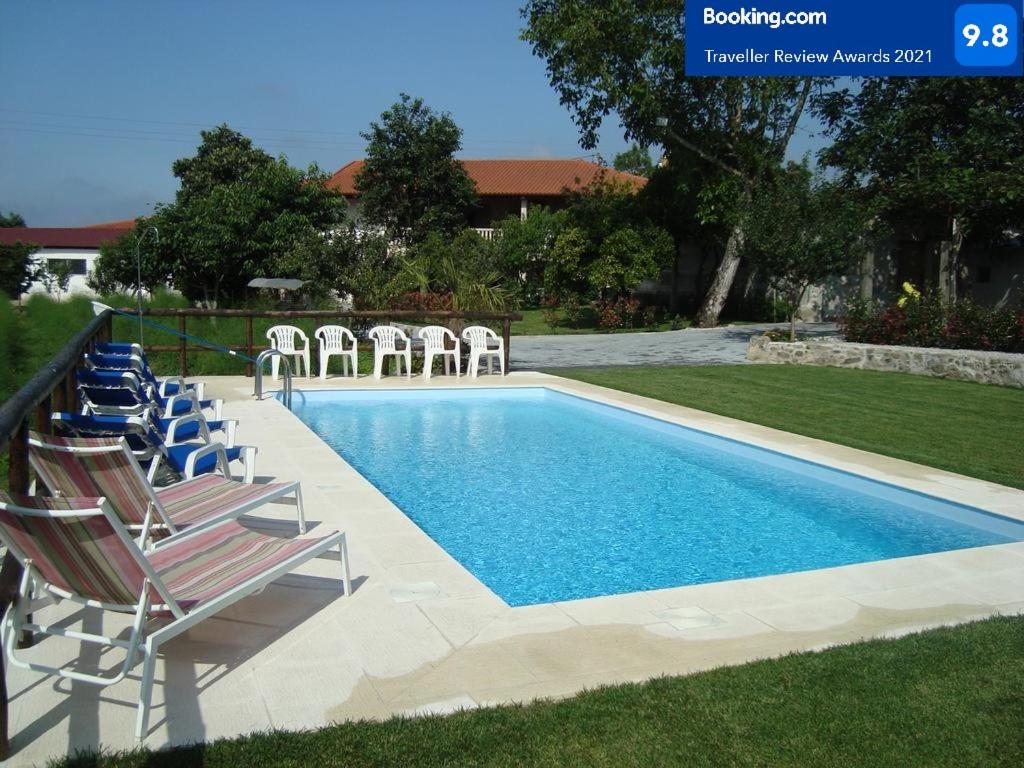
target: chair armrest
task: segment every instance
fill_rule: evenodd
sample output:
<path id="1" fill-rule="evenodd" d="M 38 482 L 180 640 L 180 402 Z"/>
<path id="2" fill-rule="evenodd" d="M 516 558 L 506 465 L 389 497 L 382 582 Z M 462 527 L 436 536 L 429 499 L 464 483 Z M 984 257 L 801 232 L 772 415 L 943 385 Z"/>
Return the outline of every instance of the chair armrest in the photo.
<path id="1" fill-rule="evenodd" d="M 193 412 L 174 419 L 170 424 L 167 431 L 165 442 L 168 445 L 172 445 L 177 444 L 176 433 L 180 425 L 195 422 L 199 422 L 199 435 L 204 444 L 210 444 L 212 441 L 206 418 L 201 412 Z"/>
<path id="2" fill-rule="evenodd" d="M 186 460 L 185 473 L 185 479 L 192 479 L 195 475 L 195 468 L 197 461 L 207 455 L 214 454 L 217 456 L 217 467 L 225 478 L 231 479 L 229 464 L 224 445 L 218 442 L 205 445 L 190 454 Z"/>
<path id="3" fill-rule="evenodd" d="M 192 403 L 191 412 L 200 413 L 201 409 L 198 398 L 194 392 L 186 390 L 170 396 L 166 398 L 167 401 L 164 410 L 167 415 L 172 415 L 174 408 L 178 401 L 189 401 Z"/>
<path id="4" fill-rule="evenodd" d="M 166 390 L 168 384 L 177 384 L 179 393 L 187 392 L 184 378 L 180 376 L 168 376 L 159 381 L 159 395 L 163 397 L 168 397 Z"/>

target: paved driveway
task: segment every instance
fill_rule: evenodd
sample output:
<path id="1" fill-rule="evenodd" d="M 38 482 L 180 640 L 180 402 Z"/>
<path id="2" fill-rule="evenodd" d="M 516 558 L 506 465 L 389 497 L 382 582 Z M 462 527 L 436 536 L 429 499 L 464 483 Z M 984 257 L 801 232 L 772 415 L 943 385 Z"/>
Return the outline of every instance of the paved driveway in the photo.
<path id="1" fill-rule="evenodd" d="M 511 339 L 511 369 L 516 370 L 533 370 L 554 367 L 652 365 L 703 365 L 744 363 L 749 338 L 762 334 L 769 328 L 786 328 L 788 324 L 762 324 L 648 333 L 524 336 L 516 336 Z M 802 333 L 819 336 L 835 334 L 834 324 L 800 324 L 797 329 Z"/>

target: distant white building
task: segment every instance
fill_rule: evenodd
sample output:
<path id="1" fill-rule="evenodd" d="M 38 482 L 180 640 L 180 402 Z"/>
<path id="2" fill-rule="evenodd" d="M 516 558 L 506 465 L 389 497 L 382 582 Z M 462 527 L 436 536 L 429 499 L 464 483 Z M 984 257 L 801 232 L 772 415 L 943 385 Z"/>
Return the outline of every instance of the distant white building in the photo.
<path id="1" fill-rule="evenodd" d="M 27 227 L 0 228 L 0 244 L 29 243 L 40 247 L 32 255 L 37 265 L 44 261 L 51 263 L 61 261 L 70 263 L 71 273 L 67 294 L 94 295 L 86 282 L 94 270 L 101 245 L 117 239 L 134 226 L 134 221 L 121 221 L 93 226 L 69 228 L 49 228 Z M 34 281 L 25 295 L 47 292 L 46 285 L 40 281 Z"/>

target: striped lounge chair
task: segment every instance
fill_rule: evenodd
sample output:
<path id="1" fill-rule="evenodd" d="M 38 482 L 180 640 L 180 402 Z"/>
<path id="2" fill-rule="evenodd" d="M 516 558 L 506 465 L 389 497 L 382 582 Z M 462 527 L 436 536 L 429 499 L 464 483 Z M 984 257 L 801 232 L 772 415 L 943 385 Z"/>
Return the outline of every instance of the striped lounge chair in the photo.
<path id="1" fill-rule="evenodd" d="M 309 560 L 332 550 L 339 551 L 344 594 L 351 592 L 346 540 L 341 531 L 310 539 L 281 539 L 252 532 L 233 520 L 185 536 L 168 539 L 155 548 L 144 552 L 132 539 L 106 498 L 19 496 L 0 492 L 0 537 L 24 569 L 17 600 L 3 619 L 4 650 L 11 663 L 22 668 L 105 687 L 121 681 L 142 656 L 143 668 L 135 731 L 138 740 L 146 736 L 156 661 L 160 646 L 198 623 L 255 592 Z M 95 674 L 77 667 L 52 667 L 23 659 L 16 653 L 16 640 L 24 629 L 125 651 L 123 664 Z M 129 614 L 134 617 L 129 635 L 113 637 L 68 630 L 57 624 L 50 626 L 31 623 L 26 617 L 43 607 L 40 601 L 33 605 L 33 595 L 67 600 L 89 608 Z"/>
<path id="2" fill-rule="evenodd" d="M 301 490 L 299 482 L 244 483 L 216 474 L 207 474 L 157 489 L 148 481 L 125 438 L 67 438 L 45 435 L 31 431 L 29 437 L 29 460 L 38 477 L 51 493 L 66 496 L 105 496 L 123 524 L 144 542 L 149 535 L 172 536 L 186 529 L 192 530 L 236 518 L 262 505 L 291 497 L 295 502 L 299 531 L 305 534 L 306 528 Z"/>

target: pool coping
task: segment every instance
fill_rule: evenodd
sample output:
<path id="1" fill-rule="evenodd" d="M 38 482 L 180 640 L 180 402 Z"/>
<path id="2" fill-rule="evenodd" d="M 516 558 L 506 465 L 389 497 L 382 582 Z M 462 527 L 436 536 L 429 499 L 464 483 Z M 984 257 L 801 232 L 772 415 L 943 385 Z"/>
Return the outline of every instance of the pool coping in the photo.
<path id="1" fill-rule="evenodd" d="M 786 574 L 510 608 L 429 537 L 283 405 L 273 400 L 253 401 L 251 378 L 207 377 L 208 394 L 225 398 L 225 416 L 240 419 L 239 441 L 259 447 L 257 476 L 301 481 L 312 536 L 332 527 L 347 531 L 357 589 L 349 599 L 337 595 L 337 562 L 318 561 L 161 648 L 149 746 L 158 747 L 276 728 L 313 728 L 341 720 L 450 712 L 462 708 L 570 695 L 590 687 L 695 671 L 1002 614 L 1024 613 L 1024 543 L 1013 543 Z M 298 389 L 544 386 L 1024 521 L 1023 491 L 679 406 L 545 374 L 515 372 L 506 377 L 412 379 L 295 380 Z M 11 668 L 8 679 L 16 753 L 11 764 L 30 764 L 80 747 L 130 748 L 138 672 L 99 695 L 92 687 L 40 685 L 38 675 Z M 47 641 L 34 651 L 47 663 L 66 663 L 66 649 Z M 294 533 L 294 510 L 267 508 L 286 536 Z"/>

